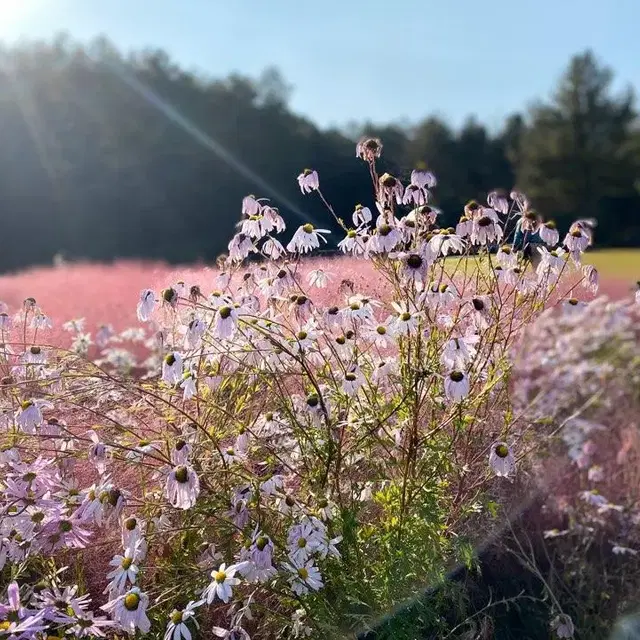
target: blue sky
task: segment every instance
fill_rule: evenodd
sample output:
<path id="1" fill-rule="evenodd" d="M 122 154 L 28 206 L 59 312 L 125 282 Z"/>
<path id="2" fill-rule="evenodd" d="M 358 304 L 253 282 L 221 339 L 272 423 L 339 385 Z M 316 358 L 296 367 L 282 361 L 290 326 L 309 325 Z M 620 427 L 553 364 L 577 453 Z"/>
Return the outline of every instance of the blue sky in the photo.
<path id="1" fill-rule="evenodd" d="M 22 38 L 48 37 L 63 29 L 81 41 L 103 33 L 124 50 L 153 46 L 165 48 L 181 65 L 218 77 L 234 70 L 256 76 L 267 66 L 276 65 L 294 88 L 290 106 L 323 126 L 342 125 L 354 120 L 414 122 L 434 112 L 457 126 L 471 113 L 492 127 L 498 127 L 506 114 L 524 108 L 532 99 L 548 97 L 571 55 L 590 46 L 616 72 L 618 86 L 630 83 L 640 89 L 640 40 L 637 35 L 640 18 L 640 0 L 384 0 L 321 0 L 315 1 L 267 0 L 0 0 L 0 40 L 12 42 Z"/>

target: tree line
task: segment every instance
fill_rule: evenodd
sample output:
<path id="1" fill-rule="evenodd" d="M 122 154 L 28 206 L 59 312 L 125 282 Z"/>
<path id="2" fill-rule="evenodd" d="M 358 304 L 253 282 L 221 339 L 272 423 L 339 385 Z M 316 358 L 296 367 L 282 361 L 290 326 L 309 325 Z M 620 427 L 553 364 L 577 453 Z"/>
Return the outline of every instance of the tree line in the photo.
<path id="1" fill-rule="evenodd" d="M 366 166 L 355 159 L 355 140 L 361 135 L 376 135 L 384 141 L 382 168 L 405 180 L 413 167 L 425 164 L 439 177 L 435 195 L 445 225 L 455 223 L 468 199 L 483 200 L 495 187 L 524 190 L 537 210 L 564 230 L 575 217 L 594 217 L 599 221 L 598 246 L 640 245 L 640 135 L 633 91 L 613 92 L 613 73 L 589 51 L 573 57 L 552 98 L 506 119 L 500 130 L 492 132 L 472 117 L 457 131 L 437 117 L 428 117 L 414 126 L 361 124 L 346 131 L 321 129 L 288 108 L 289 87 L 276 69 L 267 69 L 258 79 L 236 75 L 214 80 L 183 69 L 159 49 L 123 55 L 103 37 L 85 45 L 62 35 L 50 42 L 29 42 L 0 50 L 0 272 L 51 261 L 57 253 L 71 259 L 151 258 L 174 262 L 211 261 L 224 251 L 240 217 L 240 200 L 249 193 L 271 198 L 292 227 L 311 219 L 333 228 L 318 199 L 301 196 L 295 178 L 305 166 L 318 170 L 323 192 L 341 217 L 348 220 L 357 202 L 373 206 L 371 183 Z"/>

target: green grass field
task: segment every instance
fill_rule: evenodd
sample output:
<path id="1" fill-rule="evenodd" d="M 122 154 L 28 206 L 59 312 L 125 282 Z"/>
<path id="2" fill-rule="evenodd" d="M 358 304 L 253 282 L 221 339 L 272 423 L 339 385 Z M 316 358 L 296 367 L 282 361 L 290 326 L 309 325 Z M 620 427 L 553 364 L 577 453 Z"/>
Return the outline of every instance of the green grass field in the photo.
<path id="1" fill-rule="evenodd" d="M 640 249 L 605 249 L 601 250 L 595 250 L 587 253 L 585 257 L 585 262 L 591 264 L 597 268 L 602 278 L 618 278 L 635 282 L 640 279 Z"/>
<path id="2" fill-rule="evenodd" d="M 588 251 L 584 257 L 584 263 L 593 265 L 598 269 L 601 279 L 615 279 L 624 280 L 632 284 L 640 279 L 640 248 L 638 249 L 607 249 Z M 451 257 L 447 259 L 446 271 L 450 274 L 454 272 L 460 273 L 465 269 L 460 263 L 461 258 Z M 485 266 L 489 263 L 484 262 Z"/>

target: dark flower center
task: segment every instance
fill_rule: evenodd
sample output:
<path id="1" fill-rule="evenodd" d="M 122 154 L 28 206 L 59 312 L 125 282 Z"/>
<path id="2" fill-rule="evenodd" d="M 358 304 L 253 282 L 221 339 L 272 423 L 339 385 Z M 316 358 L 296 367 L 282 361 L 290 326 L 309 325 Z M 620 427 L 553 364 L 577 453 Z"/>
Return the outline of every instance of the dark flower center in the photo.
<path id="1" fill-rule="evenodd" d="M 162 297 L 165 302 L 170 303 L 174 301 L 176 299 L 177 295 L 176 290 L 170 287 L 165 289 L 162 292 Z"/>
<path id="2" fill-rule="evenodd" d="M 500 444 L 495 447 L 495 453 L 498 457 L 503 459 L 507 457 L 509 453 L 508 447 L 504 444 Z"/>
<path id="3" fill-rule="evenodd" d="M 407 260 L 407 264 L 410 268 L 415 269 L 419 269 L 423 263 L 423 259 L 417 254 L 411 254 Z"/>
<path id="4" fill-rule="evenodd" d="M 181 465 L 176 468 L 175 473 L 175 478 L 177 482 L 182 483 L 186 483 L 188 480 L 188 471 L 186 466 Z"/>
<path id="5" fill-rule="evenodd" d="M 385 173 L 381 178 L 380 182 L 384 187 L 388 188 L 392 188 L 396 186 L 397 182 L 396 178 L 391 175 L 387 173 Z"/>
<path id="6" fill-rule="evenodd" d="M 59 528 L 61 532 L 67 533 L 71 531 L 72 531 L 72 524 L 67 520 L 61 520 L 59 524 Z"/>

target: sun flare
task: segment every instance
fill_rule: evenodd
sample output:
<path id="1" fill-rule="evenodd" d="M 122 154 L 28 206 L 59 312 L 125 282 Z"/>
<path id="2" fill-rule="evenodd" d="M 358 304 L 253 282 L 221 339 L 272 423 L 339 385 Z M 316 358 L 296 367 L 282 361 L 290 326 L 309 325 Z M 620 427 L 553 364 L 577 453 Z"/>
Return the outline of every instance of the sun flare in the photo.
<path id="1" fill-rule="evenodd" d="M 41 5 L 41 0 L 0 0 L 0 37 L 14 35 L 13 31 L 19 24 L 25 18 Z"/>

